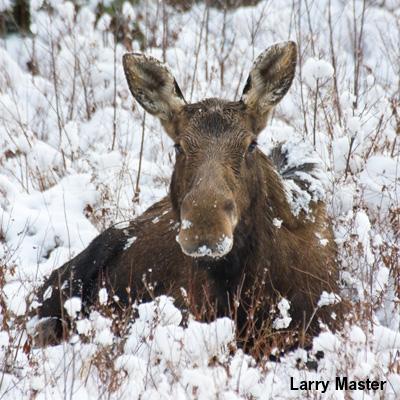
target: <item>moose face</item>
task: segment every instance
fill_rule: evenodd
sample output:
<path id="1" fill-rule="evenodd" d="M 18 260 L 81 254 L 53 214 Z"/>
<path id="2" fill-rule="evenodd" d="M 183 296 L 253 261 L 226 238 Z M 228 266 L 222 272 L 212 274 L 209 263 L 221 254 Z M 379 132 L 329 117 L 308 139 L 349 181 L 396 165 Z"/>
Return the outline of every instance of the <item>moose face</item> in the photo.
<path id="1" fill-rule="evenodd" d="M 257 137 L 253 132 L 249 123 L 243 103 L 230 103 L 214 99 L 186 106 L 182 109 L 177 129 L 178 135 L 175 140 L 176 162 L 171 183 L 171 195 L 174 208 L 179 211 L 181 226 L 178 240 L 184 253 L 194 257 L 220 257 L 228 253 L 232 248 L 235 229 L 243 213 L 250 207 L 252 190 L 250 185 L 254 180 L 253 172 L 255 168 Z"/>
<path id="2" fill-rule="evenodd" d="M 245 86 L 241 100 L 237 102 L 230 102 L 218 99 L 209 99 L 193 104 L 186 104 L 178 85 L 168 69 L 158 61 L 153 58 L 139 54 L 125 54 L 123 59 L 124 69 L 131 92 L 144 109 L 160 119 L 168 135 L 174 140 L 176 153 L 176 161 L 171 183 L 171 201 L 181 222 L 180 231 L 177 239 L 184 253 L 192 257 L 217 258 L 222 257 L 229 253 L 234 245 L 235 229 L 239 223 L 246 224 L 246 215 L 250 209 L 254 198 L 260 191 L 257 187 L 258 163 L 257 136 L 264 127 L 273 108 L 287 92 L 293 80 L 296 62 L 296 45 L 292 42 L 284 42 L 271 47 L 261 54 L 255 62 Z"/>

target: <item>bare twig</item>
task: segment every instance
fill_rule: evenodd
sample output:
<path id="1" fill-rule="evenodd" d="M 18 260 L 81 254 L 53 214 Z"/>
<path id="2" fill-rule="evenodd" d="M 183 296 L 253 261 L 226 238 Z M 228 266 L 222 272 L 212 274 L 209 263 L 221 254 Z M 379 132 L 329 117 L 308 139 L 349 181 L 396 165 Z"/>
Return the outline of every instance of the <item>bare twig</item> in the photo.
<path id="1" fill-rule="evenodd" d="M 142 124 L 142 129 L 141 142 L 139 158 L 138 170 L 135 188 L 133 201 L 136 202 L 139 198 L 140 188 L 139 183 L 140 185 L 140 178 L 142 165 L 143 151 L 144 145 L 145 131 L 146 111 L 143 115 Z"/>

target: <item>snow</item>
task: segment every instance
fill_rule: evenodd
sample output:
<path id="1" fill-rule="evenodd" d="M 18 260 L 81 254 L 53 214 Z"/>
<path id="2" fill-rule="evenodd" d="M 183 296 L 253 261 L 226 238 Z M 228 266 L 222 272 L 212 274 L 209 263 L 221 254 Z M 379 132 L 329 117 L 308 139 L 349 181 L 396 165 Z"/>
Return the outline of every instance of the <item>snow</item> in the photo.
<path id="1" fill-rule="evenodd" d="M 114 337 L 114 336 L 110 329 L 105 328 L 96 332 L 96 337 L 95 335 L 94 341 L 95 343 L 104 346 L 108 346 L 112 345 Z"/>
<path id="2" fill-rule="evenodd" d="M 43 300 L 47 300 L 47 299 L 51 298 L 53 288 L 50 285 L 46 290 L 43 295 Z"/>
<path id="3" fill-rule="evenodd" d="M 0 333 L 0 347 L 4 348 L 8 346 L 9 342 L 9 336 L 7 332 L 3 331 L 1 332 Z"/>
<path id="4" fill-rule="evenodd" d="M 286 190 L 286 196 L 294 216 L 298 216 L 301 212 L 305 212 L 306 217 L 312 219 L 311 205 L 325 198 L 328 181 L 328 177 L 323 167 L 323 163 L 321 159 L 312 147 L 310 143 L 301 138 L 297 133 L 290 131 L 289 137 L 282 132 L 275 138 L 270 138 L 262 147 L 267 154 L 271 154 L 275 146 L 281 142 L 281 150 L 286 158 L 284 165 L 280 165 L 280 172 L 284 178 L 284 186 Z M 307 169 L 308 165 L 312 165 L 311 170 Z M 302 171 L 302 166 L 306 166 Z"/>
<path id="5" fill-rule="evenodd" d="M 0 3 L 0 12 L 3 12 L 8 10 L 11 9 L 12 5 L 12 4 L 11 0 L 1 0 Z"/>
<path id="6" fill-rule="evenodd" d="M 366 336 L 362 329 L 361 328 L 357 326 L 353 326 L 351 329 L 351 331 L 349 333 L 349 340 L 354 343 L 364 344 L 366 341 Z"/>
<path id="7" fill-rule="evenodd" d="M 111 16 L 107 14 L 103 14 L 100 18 L 97 23 L 97 28 L 101 31 L 105 31 L 109 29 L 110 28 L 111 20 Z"/>
<path id="8" fill-rule="evenodd" d="M 88 335 L 91 329 L 91 324 L 89 320 L 87 319 L 84 319 L 76 321 L 76 324 L 77 332 L 82 335 Z"/>
<path id="9" fill-rule="evenodd" d="M 191 221 L 184 219 L 181 222 L 181 229 L 184 230 L 190 229 L 192 226 L 193 225 Z"/>
<path id="10" fill-rule="evenodd" d="M 354 225 L 355 223 L 354 232 L 358 237 L 359 242 L 365 244 L 363 245 L 367 245 L 369 241 L 369 234 L 371 227 L 371 225 L 368 217 L 366 213 L 362 210 L 361 210 L 356 213 L 355 218 Z"/>
<path id="11" fill-rule="evenodd" d="M 377 154 L 370 157 L 360 175 L 360 184 L 364 192 L 364 196 L 366 204 L 372 211 L 377 211 L 385 213 L 390 207 L 394 199 L 400 195 L 399 172 L 398 160 L 387 157 L 381 154 Z"/>
<path id="12" fill-rule="evenodd" d="M 329 293 L 325 291 L 323 291 L 317 304 L 318 307 L 321 307 L 338 303 L 341 299 L 339 298 L 341 297 L 334 293 Z"/>
<path id="13" fill-rule="evenodd" d="M 193 257 L 202 257 L 206 256 L 214 258 L 222 257 L 228 253 L 232 249 L 233 243 L 233 238 L 229 236 L 222 235 L 216 243 L 214 248 L 211 248 L 206 245 L 202 245 L 198 247 L 196 251 L 187 254 L 184 248 L 181 249 L 184 253 Z M 179 235 L 176 236 L 176 242 L 180 243 Z M 189 225 L 185 224 L 186 228 Z M 187 240 L 186 238 L 183 240 Z"/>
<path id="14" fill-rule="evenodd" d="M 321 245 L 321 246 L 325 247 L 329 242 L 329 240 L 327 239 L 323 239 L 323 238 L 319 240 L 319 242 Z"/>
<path id="15" fill-rule="evenodd" d="M 134 9 L 128 1 L 125 1 L 123 4 L 122 9 L 122 13 L 124 16 L 132 21 L 134 21 L 136 17 L 136 13 Z"/>
<path id="16" fill-rule="evenodd" d="M 282 220 L 278 218 L 274 218 L 272 222 L 274 226 L 278 228 L 278 229 L 281 228 L 283 220 Z"/>
<path id="17" fill-rule="evenodd" d="M 134 236 L 127 238 L 127 239 L 123 249 L 124 251 L 130 248 L 137 239 L 137 237 L 135 236 Z"/>
<path id="18" fill-rule="evenodd" d="M 162 325 L 178 325 L 181 321 L 182 317 L 178 309 L 172 305 L 172 299 L 166 296 L 160 296 L 155 302 L 140 304 L 138 307 L 139 317 L 141 321 L 149 322 L 150 321 L 156 320 Z"/>
<path id="19" fill-rule="evenodd" d="M 101 288 L 99 291 L 98 296 L 99 300 L 99 304 L 102 305 L 106 305 L 108 300 L 108 293 L 106 288 Z"/>
<path id="20" fill-rule="evenodd" d="M 289 311 L 290 307 L 290 303 L 287 299 L 283 298 L 282 298 L 278 304 L 277 307 L 280 313 L 280 316 L 273 321 L 273 328 L 276 329 L 283 329 L 288 327 L 289 326 L 292 319 L 290 316 Z"/>
<path id="21" fill-rule="evenodd" d="M 72 297 L 64 302 L 64 307 L 70 317 L 74 319 L 81 310 L 82 306 L 82 302 L 80 298 L 76 297 Z"/>
<path id="22" fill-rule="evenodd" d="M 220 256 L 222 256 L 226 254 L 232 249 L 233 243 L 233 238 L 228 236 L 224 235 L 217 244 L 217 254 Z"/>
<path id="23" fill-rule="evenodd" d="M 361 122 L 359 117 L 355 116 L 349 116 L 347 120 L 347 127 L 349 131 L 350 135 L 350 137 L 355 138 L 360 131 L 361 133 Z"/>
<path id="24" fill-rule="evenodd" d="M 130 225 L 130 222 L 128 221 L 125 221 L 118 223 L 113 226 L 117 229 L 123 230 L 127 229 Z"/>
<path id="25" fill-rule="evenodd" d="M 327 61 L 320 59 L 310 58 L 305 61 L 303 68 L 304 80 L 311 88 L 315 90 L 318 85 L 325 83 L 325 81 L 332 77 L 334 70 L 331 64 Z"/>
<path id="26" fill-rule="evenodd" d="M 226 317 L 205 324 L 183 315 L 170 298 L 162 296 L 149 303 L 135 304 L 138 316 L 128 322 L 122 335 L 115 335 L 115 318 L 105 305 L 113 295 L 101 287 L 98 296 L 101 309 L 84 316 L 80 298 L 71 298 L 64 304 L 77 333 L 66 343 L 41 349 L 30 346 L 24 324 L 27 311 L 35 308 L 35 292 L 51 272 L 85 248 L 97 234 L 112 225 L 126 233 L 126 250 L 137 240 L 129 232 L 129 221 L 168 193 L 174 157 L 172 143 L 156 119 L 147 115 L 138 195 L 135 191 L 139 168 L 143 114 L 128 91 L 120 59 L 127 50 L 121 43 L 114 46 L 110 15 L 96 15 L 97 0 L 87 2 L 47 1 L 30 1 L 32 35 L 0 38 L 0 338 L 0 362 L 2 366 L 0 398 L 143 399 L 281 399 L 322 398 L 320 391 L 296 392 L 289 390 L 291 376 L 297 382 L 304 379 L 334 380 L 336 376 L 387 380 L 385 391 L 356 391 L 349 393 L 329 389 L 324 398 L 335 399 L 353 398 L 395 400 L 400 398 L 400 377 L 399 370 L 400 332 L 398 270 L 399 227 L 398 218 L 400 192 L 398 123 L 393 106 L 397 109 L 399 60 L 398 1 L 366 2 L 358 93 L 354 93 L 354 20 L 360 25 L 363 2 L 324 1 L 308 3 L 308 10 L 299 8 L 291 1 L 269 2 L 225 12 L 209 7 L 207 30 L 203 24 L 205 11 L 203 2 L 196 2 L 190 10 L 178 13 L 165 4 L 168 23 L 164 25 L 159 1 L 122 3 L 123 21 L 129 32 L 138 28 L 145 34 L 147 53 L 167 62 L 188 102 L 215 96 L 238 100 L 253 60 L 270 44 L 296 37 L 301 46 L 294 84 L 258 138 L 259 148 L 268 155 L 278 143 L 288 156 L 280 173 L 286 174 L 285 189 L 293 214 L 310 216 L 311 204 L 325 199 L 333 223 L 343 286 L 342 293 L 321 293 L 319 308 L 337 301 L 337 295 L 351 303 L 351 315 L 344 328 L 334 334 L 323 327 L 309 351 L 298 349 L 282 356 L 280 362 L 256 359 L 236 348 L 234 322 Z M 277 305 L 273 323 L 276 329 L 284 329 L 290 322 L 290 304 L 284 298 Z M 328 23 L 329 5 L 333 22 L 332 39 L 334 44 L 336 68 L 332 60 Z M 320 349 L 325 353 L 314 371 L 306 366 Z M 232 245 L 232 238 L 221 237 L 219 253 L 224 255 Z M 272 220 L 273 229 L 285 229 L 279 214 Z M 1 0 L 0 12 L 11 7 L 12 1 Z M 292 173 L 296 168 L 311 163 L 315 168 Z M 140 51 L 142 43 L 132 40 L 132 51 Z M 34 58 L 36 74 L 27 67 Z M 322 245 L 329 245 L 323 234 L 318 239 Z M 162 52 L 164 32 L 169 42 Z M 181 229 L 191 229 L 188 222 L 182 221 Z M 111 1 L 102 1 L 109 8 Z"/>

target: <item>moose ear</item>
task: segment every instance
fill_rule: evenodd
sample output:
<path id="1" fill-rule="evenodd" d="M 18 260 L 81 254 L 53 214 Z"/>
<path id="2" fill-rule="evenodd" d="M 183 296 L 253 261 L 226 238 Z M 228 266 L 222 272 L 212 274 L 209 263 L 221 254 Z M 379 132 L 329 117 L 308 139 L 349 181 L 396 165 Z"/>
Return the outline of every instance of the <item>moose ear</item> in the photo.
<path id="1" fill-rule="evenodd" d="M 155 58 L 137 53 L 128 53 L 123 56 L 123 65 L 126 77 L 131 93 L 146 111 L 158 117 L 163 121 L 168 121 L 172 119 L 174 113 L 178 112 L 186 102 L 178 85 L 168 68 Z"/>
<path id="2" fill-rule="evenodd" d="M 255 61 L 243 91 L 241 101 L 245 104 L 247 109 L 255 120 L 255 129 L 259 131 L 265 126 L 269 115 L 274 106 L 278 104 L 290 88 L 294 77 L 297 57 L 297 47 L 294 42 L 289 41 L 276 44 L 268 48 L 262 53 L 258 57 Z"/>

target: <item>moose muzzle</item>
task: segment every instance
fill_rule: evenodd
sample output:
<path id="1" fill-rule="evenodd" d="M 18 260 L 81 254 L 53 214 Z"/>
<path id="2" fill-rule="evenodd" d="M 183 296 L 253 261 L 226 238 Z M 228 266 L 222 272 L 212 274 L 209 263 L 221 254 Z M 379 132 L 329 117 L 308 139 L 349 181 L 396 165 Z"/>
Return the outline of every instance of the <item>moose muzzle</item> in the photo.
<path id="1" fill-rule="evenodd" d="M 184 254 L 193 257 L 206 257 L 219 258 L 224 256 L 232 250 L 234 230 L 237 223 L 237 211 L 235 203 L 232 197 L 222 192 L 213 193 L 196 190 L 189 194 L 185 197 L 181 206 L 181 225 L 179 234 L 177 240 L 181 247 Z"/>

